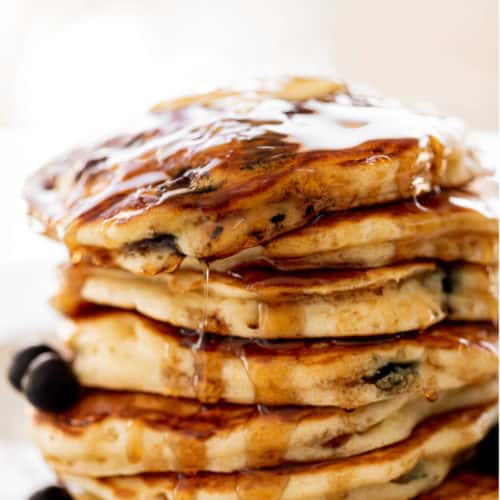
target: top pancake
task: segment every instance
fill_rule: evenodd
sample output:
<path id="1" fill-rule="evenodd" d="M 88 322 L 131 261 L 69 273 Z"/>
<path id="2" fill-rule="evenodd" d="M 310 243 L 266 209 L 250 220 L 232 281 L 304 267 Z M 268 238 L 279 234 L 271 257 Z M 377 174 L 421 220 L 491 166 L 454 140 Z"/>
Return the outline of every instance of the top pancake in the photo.
<path id="1" fill-rule="evenodd" d="M 69 153 L 46 165 L 28 182 L 26 193 L 31 213 L 43 223 L 47 234 L 63 239 L 76 257 L 90 249 L 108 249 L 168 247 L 180 258 L 184 255 L 205 258 L 230 255 L 305 224 L 322 211 L 335 211 L 403 199 L 432 190 L 436 186 L 451 187 L 467 183 L 479 170 L 477 162 L 464 147 L 461 127 L 455 120 L 426 115 L 404 109 L 392 102 L 361 95 L 342 83 L 296 77 L 256 90 L 222 91 L 160 104 L 150 113 L 149 122 L 136 130 Z"/>

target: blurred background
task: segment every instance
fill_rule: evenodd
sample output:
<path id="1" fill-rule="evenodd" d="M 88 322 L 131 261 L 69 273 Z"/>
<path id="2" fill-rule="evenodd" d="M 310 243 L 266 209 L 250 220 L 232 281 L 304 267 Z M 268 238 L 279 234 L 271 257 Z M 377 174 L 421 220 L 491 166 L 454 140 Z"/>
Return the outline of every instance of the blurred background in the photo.
<path id="1" fill-rule="evenodd" d="M 101 122 L 140 110 L 171 93 L 185 92 L 250 76 L 302 72 L 324 73 L 335 72 L 349 79 L 365 81 L 385 92 L 405 100 L 427 100 L 437 103 L 442 111 L 463 116 L 475 129 L 496 127 L 498 71 L 497 0 L 236 0 L 188 1 L 171 0 L 3 0 L 0 18 L 0 124 L 4 126 L 28 126 L 43 127 L 59 134 L 69 130 L 72 135 L 100 126 Z"/>
<path id="2" fill-rule="evenodd" d="M 0 144 L 2 161 L 0 215 L 3 243 L 0 247 L 0 367 L 4 367 L 14 345 L 50 332 L 55 320 L 46 303 L 53 284 L 53 267 L 64 255 L 63 250 L 29 230 L 20 193 L 25 176 L 51 156 L 70 145 L 113 129 L 158 101 L 173 94 L 187 93 L 255 77 L 298 73 L 339 75 L 349 80 L 371 84 L 383 93 L 405 101 L 432 102 L 441 111 L 460 116 L 482 141 L 495 149 L 498 118 L 498 2 L 493 0 L 210 0 L 4 0 L 0 1 Z M 46 472 L 38 467 L 33 450 L 23 441 L 19 424 L 20 401 L 2 385 L 0 405 L 11 410 L 0 415 L 0 448 L 2 499 L 23 499 L 34 483 L 46 481 Z"/>

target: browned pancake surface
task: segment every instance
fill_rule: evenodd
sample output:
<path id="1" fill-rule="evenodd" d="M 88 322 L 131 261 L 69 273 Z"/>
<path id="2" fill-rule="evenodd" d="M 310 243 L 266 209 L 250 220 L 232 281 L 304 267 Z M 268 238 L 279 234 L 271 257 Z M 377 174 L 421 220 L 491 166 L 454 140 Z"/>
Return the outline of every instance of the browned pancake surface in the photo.
<path id="1" fill-rule="evenodd" d="M 200 257 L 226 255 L 262 242 L 306 223 L 322 210 L 339 210 L 409 197 L 438 185 L 451 186 L 465 183 L 478 172 L 475 161 L 462 145 L 461 127 L 455 121 L 414 113 L 382 100 L 358 95 L 341 83 L 298 78 L 278 83 L 275 89 L 215 93 L 160 105 L 151 113 L 148 124 L 131 133 L 116 136 L 90 147 L 78 149 L 49 163 L 28 182 L 26 193 L 31 212 L 44 223 L 47 233 L 64 239 L 76 258 L 95 248 L 116 249 L 132 245 L 133 249 L 161 246 L 171 248 L 174 256 L 189 255 Z"/>
<path id="2" fill-rule="evenodd" d="M 174 471 L 190 472 L 204 470 L 219 472 L 231 472 L 250 468 L 259 469 L 290 463 L 311 463 L 328 459 L 349 457 L 392 444 L 407 438 L 417 424 L 430 417 L 459 409 L 465 409 L 496 401 L 498 385 L 494 378 L 484 383 L 448 391 L 442 391 L 429 401 L 424 395 L 404 395 L 353 410 L 345 410 L 334 407 L 308 407 L 216 404 L 203 405 L 193 400 L 164 397 L 152 394 L 94 390 L 87 389 L 78 404 L 67 412 L 56 414 L 35 412 L 32 421 L 32 435 L 47 461 L 59 470 L 82 475 L 101 476 L 127 475 L 148 472 Z"/>

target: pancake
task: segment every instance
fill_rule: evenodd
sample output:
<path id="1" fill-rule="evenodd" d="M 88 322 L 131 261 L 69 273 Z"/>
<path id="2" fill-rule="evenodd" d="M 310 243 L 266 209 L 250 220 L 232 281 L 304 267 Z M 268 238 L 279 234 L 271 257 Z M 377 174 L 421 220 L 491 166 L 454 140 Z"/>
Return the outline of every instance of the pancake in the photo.
<path id="1" fill-rule="evenodd" d="M 439 391 L 482 382 L 497 374 L 497 330 L 489 324 L 460 324 L 440 325 L 419 334 L 360 341 L 255 341 L 201 334 L 191 331 L 179 330 L 167 324 L 152 321 L 136 314 L 113 311 L 77 319 L 70 324 L 68 344 L 74 356 L 73 368 L 83 386 L 156 393 L 169 396 L 193 398 L 212 403 L 222 400 L 236 403 L 280 405 L 311 405 L 353 408 L 403 394 L 426 393 L 430 398 Z"/>
<path id="2" fill-rule="evenodd" d="M 463 261 L 486 265 L 496 264 L 498 251 L 497 186 L 491 178 L 482 177 L 461 190 L 448 190 L 420 197 L 419 199 L 333 213 L 322 214 L 306 226 L 277 237 L 266 244 L 244 250 L 226 258 L 211 261 L 211 269 L 222 272 L 257 265 L 288 271 L 293 270 L 325 268 L 363 268 L 378 267 L 416 259 L 437 259 L 443 261 Z M 170 252 L 160 247 L 133 252 L 114 251 L 94 255 L 94 263 L 102 263 L 125 269 L 137 274 L 156 274 L 169 268 Z M 198 260 L 186 257 L 180 267 L 200 269 L 202 265 Z"/>
<path id="3" fill-rule="evenodd" d="M 52 303 L 62 312 L 71 315 L 93 304 L 134 310 L 154 319 L 167 322 L 180 327 L 210 331 L 222 335 L 256 338 L 341 337 L 383 335 L 425 328 L 445 318 L 448 309 L 447 302 L 452 302 L 452 315 L 453 319 L 490 321 L 496 319 L 497 301 L 487 276 L 490 271 L 470 265 L 455 264 L 448 271 L 454 275 L 452 280 L 443 280 L 443 272 L 432 262 L 419 262 L 362 270 L 329 271 L 325 270 L 285 273 L 273 270 L 247 269 L 237 275 L 184 270 L 152 276 L 139 276 L 122 270 L 82 265 L 62 268 L 61 288 Z"/>
<path id="4" fill-rule="evenodd" d="M 105 500 L 111 500 L 128 497 L 146 499 L 166 498 L 177 500 L 211 499 L 240 500 L 265 498 L 271 500 L 302 500 L 346 498 L 350 500 L 373 499 L 391 500 L 411 498 L 439 484 L 462 453 L 481 439 L 495 422 L 498 408 L 494 404 L 461 412 L 452 413 L 428 420 L 421 424 L 408 439 L 400 443 L 351 458 L 324 462 L 313 465 L 288 466 L 258 471 L 245 471 L 226 474 L 210 473 L 201 473 L 190 475 L 172 473 L 150 474 L 127 477 L 93 478 L 60 473 L 60 477 L 70 490 L 87 492 Z"/>
<path id="5" fill-rule="evenodd" d="M 498 319 L 498 269 L 496 266 L 486 267 L 469 264 L 451 266 L 448 270 L 448 281 L 447 285 L 450 291 L 447 302 L 448 308 L 448 315 L 451 319 L 460 320 L 481 320 L 488 319 L 496 322 Z"/>
<path id="6" fill-rule="evenodd" d="M 418 497 L 418 500 L 498 500 L 498 477 L 493 475 L 488 475 L 476 470 L 469 470 L 466 468 L 453 473 L 437 488 L 425 494 Z"/>
<path id="7" fill-rule="evenodd" d="M 165 268 L 175 267 L 183 257 L 210 258 L 230 255 L 306 224 L 322 211 L 337 211 L 403 199 L 431 191 L 437 186 L 451 187 L 465 184 L 481 170 L 476 159 L 464 145 L 462 125 L 456 120 L 433 116 L 402 108 L 392 101 L 366 96 L 342 83 L 297 78 L 271 84 L 261 89 L 221 92 L 165 103 L 155 108 L 135 130 L 70 152 L 49 163 L 29 180 L 25 191 L 31 214 L 43 224 L 46 233 L 65 242 L 76 260 L 108 251 L 133 252 L 162 248 Z"/>
<path id="8" fill-rule="evenodd" d="M 90 390 L 76 406 L 67 412 L 60 414 L 36 412 L 32 421 L 32 434 L 48 463 L 59 470 L 79 475 L 102 476 L 127 475 L 148 472 L 178 471 L 182 472 L 204 470 L 222 472 L 277 466 L 287 462 L 311 462 L 356 455 L 392 444 L 407 438 L 416 424 L 433 415 L 496 401 L 498 385 L 495 379 L 484 384 L 443 392 L 435 401 L 429 401 L 423 396 L 414 397 L 402 396 L 349 411 L 330 407 L 263 407 L 221 404 L 213 406 L 203 406 L 194 401 L 137 393 L 126 393 Z"/>
<path id="9" fill-rule="evenodd" d="M 266 245 L 264 255 L 284 268 L 293 268 L 301 265 L 302 258 L 308 266 L 374 267 L 417 258 L 433 258 L 445 261 L 459 260 L 488 265 L 496 263 L 498 230 L 497 201 L 497 183 L 490 178 L 482 178 L 461 190 L 448 190 L 425 196 L 415 200 L 349 211 L 341 214 L 324 214 L 311 224 L 273 240 Z"/>

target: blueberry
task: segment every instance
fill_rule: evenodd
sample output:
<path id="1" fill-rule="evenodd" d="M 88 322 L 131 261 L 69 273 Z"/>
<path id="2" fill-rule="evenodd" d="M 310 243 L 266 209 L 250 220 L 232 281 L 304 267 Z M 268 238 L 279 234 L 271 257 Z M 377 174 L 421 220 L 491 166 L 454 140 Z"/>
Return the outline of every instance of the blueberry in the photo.
<path id="1" fill-rule="evenodd" d="M 12 360 L 11 364 L 8 371 L 8 379 L 12 386 L 19 391 L 22 391 L 21 382 L 30 364 L 35 358 L 41 354 L 49 352 L 50 353 L 56 353 L 49 345 L 42 344 L 29 347 L 17 352 Z"/>
<path id="2" fill-rule="evenodd" d="M 443 291 L 447 294 L 451 294 L 453 291 L 453 283 L 452 278 L 448 275 L 446 275 L 442 280 L 442 285 Z"/>
<path id="3" fill-rule="evenodd" d="M 73 373 L 69 364 L 58 356 L 54 355 L 34 364 L 30 369 L 23 383 L 23 390 L 28 400 L 36 407 L 42 410 L 50 412 L 61 412 L 67 410 L 76 403 L 80 394 L 80 387 L 77 378 Z"/>
<path id="4" fill-rule="evenodd" d="M 491 429 L 486 437 L 481 441 L 477 447 L 477 454 L 473 462 L 477 469 L 487 474 L 495 475 L 498 474 L 499 460 L 499 428 L 497 424 Z"/>
<path id="5" fill-rule="evenodd" d="M 28 500 L 71 500 L 71 496 L 62 488 L 53 486 L 51 487 L 47 487 L 31 495 Z"/>

